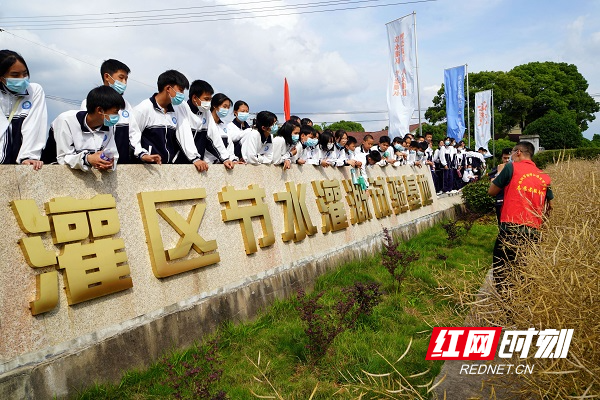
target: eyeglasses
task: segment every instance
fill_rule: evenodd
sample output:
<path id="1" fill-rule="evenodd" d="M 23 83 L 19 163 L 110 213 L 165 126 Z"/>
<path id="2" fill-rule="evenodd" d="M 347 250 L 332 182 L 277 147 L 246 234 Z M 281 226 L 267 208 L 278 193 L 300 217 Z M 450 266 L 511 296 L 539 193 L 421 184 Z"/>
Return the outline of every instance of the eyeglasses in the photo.
<path id="1" fill-rule="evenodd" d="M 520 151 L 520 149 L 512 149 L 511 152 L 511 154 L 516 153 L 518 151 Z"/>

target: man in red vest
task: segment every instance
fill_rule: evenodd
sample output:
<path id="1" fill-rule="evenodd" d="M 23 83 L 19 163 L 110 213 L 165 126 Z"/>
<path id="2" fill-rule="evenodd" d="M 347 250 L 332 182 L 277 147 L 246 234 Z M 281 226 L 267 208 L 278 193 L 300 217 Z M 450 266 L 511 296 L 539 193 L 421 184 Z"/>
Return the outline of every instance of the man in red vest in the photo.
<path id="1" fill-rule="evenodd" d="M 511 264 L 515 262 L 518 249 L 530 241 L 536 242 L 538 238 L 538 231 L 542 223 L 544 213 L 550 212 L 553 196 L 550 186 L 551 181 L 549 176 L 538 169 L 532 159 L 534 152 L 534 146 L 528 142 L 521 142 L 512 149 L 511 155 L 512 163 L 507 163 L 498 176 L 492 181 L 488 193 L 494 197 L 504 189 L 504 201 L 500 218 L 500 228 L 493 252 L 494 281 L 498 290 L 503 291 L 507 286 L 507 276 L 510 271 Z"/>

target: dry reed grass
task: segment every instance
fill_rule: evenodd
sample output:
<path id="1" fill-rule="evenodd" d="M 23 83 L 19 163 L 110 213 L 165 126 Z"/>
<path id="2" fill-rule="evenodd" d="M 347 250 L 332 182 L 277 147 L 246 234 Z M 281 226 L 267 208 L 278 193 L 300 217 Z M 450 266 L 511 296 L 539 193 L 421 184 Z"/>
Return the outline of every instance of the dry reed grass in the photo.
<path id="1" fill-rule="evenodd" d="M 464 297 L 471 300 L 472 312 L 481 323 L 503 327 L 507 329 L 574 329 L 568 357 L 564 359 L 533 359 L 536 347 L 534 339 L 527 363 L 534 366 L 534 373 L 530 375 L 515 375 L 512 384 L 514 398 L 526 398 L 577 399 L 600 398 L 600 180 L 600 161 L 567 160 L 550 166 L 545 171 L 552 177 L 552 187 L 555 197 L 553 212 L 543 225 L 540 243 L 528 245 L 520 249 L 517 258 L 523 262 L 510 278 L 512 286 L 507 300 L 494 293 L 481 295 L 474 302 L 472 296 Z"/>

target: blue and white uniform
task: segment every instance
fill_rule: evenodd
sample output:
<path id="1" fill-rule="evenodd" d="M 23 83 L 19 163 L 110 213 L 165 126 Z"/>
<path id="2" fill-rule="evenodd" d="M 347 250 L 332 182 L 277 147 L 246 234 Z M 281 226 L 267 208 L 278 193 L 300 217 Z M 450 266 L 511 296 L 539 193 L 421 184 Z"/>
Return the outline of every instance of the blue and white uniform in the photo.
<path id="1" fill-rule="evenodd" d="M 267 138 L 262 132 L 252 129 L 247 135 L 242 144 L 242 157 L 246 163 L 255 165 L 264 164 L 271 164 L 273 159 L 273 140 L 270 134 Z"/>
<path id="2" fill-rule="evenodd" d="M 214 120 L 211 112 L 196 106 L 190 99 L 185 103 L 181 105 L 187 110 L 195 146 L 198 153 L 202 159 L 209 163 L 222 163 L 228 160 L 233 160 L 222 139 L 221 131 Z M 177 162 L 187 162 L 184 156 L 181 161 L 178 157 Z"/>
<path id="3" fill-rule="evenodd" d="M 41 86 L 35 83 L 29 83 L 25 94 L 15 94 L 8 90 L 5 85 L 0 83 L 0 164 L 19 164 L 26 160 L 40 160 L 42 151 L 45 146 L 48 137 L 47 126 L 47 111 L 44 92 Z"/>
<path id="4" fill-rule="evenodd" d="M 129 156 L 132 155 L 139 160 L 140 160 L 143 155 L 148 154 L 148 150 L 141 147 L 141 133 L 135 117 L 133 108 L 129 102 L 125 99 L 125 108 L 119 111 L 119 120 L 115 126 L 115 141 L 119 156 L 119 163 L 122 164 L 131 163 L 135 160 Z M 85 98 L 81 105 L 81 111 L 86 111 L 87 100 Z"/>
<path id="5" fill-rule="evenodd" d="M 105 151 L 114 158 L 113 168 L 115 170 L 119 156 L 115 141 L 115 127 L 109 127 L 102 125 L 96 129 L 90 128 L 86 122 L 87 111 L 81 111 L 73 110 L 62 113 L 52 122 L 50 130 L 56 142 L 57 160 L 59 164 L 68 165 L 74 169 L 80 169 L 84 171 L 90 170 L 91 166 L 86 159 L 87 155 L 95 153 L 99 151 Z"/>
<path id="6" fill-rule="evenodd" d="M 168 104 L 167 109 L 163 110 L 157 103 L 155 98 L 156 92 L 152 97 L 144 100 L 134 108 L 135 116 L 141 132 L 141 146 L 146 149 L 152 154 L 160 154 L 163 163 L 173 163 L 180 157 L 185 157 L 192 163 L 201 159 L 194 143 L 187 109 L 182 105 L 176 106 Z"/>

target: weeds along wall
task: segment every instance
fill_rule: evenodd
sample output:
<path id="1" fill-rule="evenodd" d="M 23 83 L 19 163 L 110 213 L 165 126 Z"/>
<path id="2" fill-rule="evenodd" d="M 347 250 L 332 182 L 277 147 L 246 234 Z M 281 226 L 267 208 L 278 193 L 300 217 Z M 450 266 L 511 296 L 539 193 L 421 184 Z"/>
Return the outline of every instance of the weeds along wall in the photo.
<path id="1" fill-rule="evenodd" d="M 294 283 L 303 284 L 343 261 L 381 248 L 381 233 L 384 226 L 406 237 L 418 227 L 451 212 L 461 196 L 436 199 L 429 170 L 410 167 L 370 169 L 370 192 L 353 183 L 349 168 L 319 168 L 303 165 L 286 171 L 274 166 L 237 166 L 232 172 L 214 164 L 207 173 L 197 173 L 192 166 L 121 165 L 115 173 L 85 173 L 62 166 L 45 166 L 39 172 L 25 166 L 1 166 L 0 173 L 2 181 L 0 217 L 2 224 L 0 270 L 0 398 L 50 397 L 67 395 L 80 386 L 116 378 L 122 369 L 142 366 L 171 348 L 190 344 L 221 321 L 248 319 L 273 299 L 289 294 Z"/>

